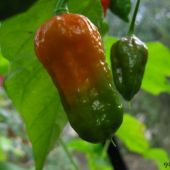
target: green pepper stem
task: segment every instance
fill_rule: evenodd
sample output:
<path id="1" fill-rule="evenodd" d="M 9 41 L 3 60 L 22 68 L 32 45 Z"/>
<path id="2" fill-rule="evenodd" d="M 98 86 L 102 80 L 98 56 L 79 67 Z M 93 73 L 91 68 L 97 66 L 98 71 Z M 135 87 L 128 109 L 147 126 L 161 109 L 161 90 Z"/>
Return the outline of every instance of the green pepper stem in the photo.
<path id="1" fill-rule="evenodd" d="M 107 140 L 106 140 L 102 153 L 102 157 L 105 157 L 108 149 L 111 141 L 109 139 Z"/>
<path id="2" fill-rule="evenodd" d="M 64 13 L 68 13 L 69 12 L 68 9 L 67 5 L 68 1 L 69 0 L 58 0 L 56 5 L 55 14 L 58 15 Z"/>
<path id="3" fill-rule="evenodd" d="M 114 147 L 117 147 L 115 143 L 112 138 L 111 136 L 110 140 Z"/>
<path id="4" fill-rule="evenodd" d="M 137 0 L 135 8 L 131 22 L 129 27 L 128 34 L 129 35 L 130 35 L 134 34 L 135 26 L 136 17 L 137 15 L 140 3 L 140 0 Z"/>

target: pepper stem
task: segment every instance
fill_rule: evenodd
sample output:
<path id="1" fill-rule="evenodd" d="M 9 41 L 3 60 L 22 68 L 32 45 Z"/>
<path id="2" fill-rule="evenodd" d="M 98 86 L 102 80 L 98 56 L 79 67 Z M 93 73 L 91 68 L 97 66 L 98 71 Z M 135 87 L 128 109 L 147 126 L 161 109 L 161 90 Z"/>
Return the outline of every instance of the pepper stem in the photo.
<path id="1" fill-rule="evenodd" d="M 67 6 L 68 0 L 58 0 L 56 5 L 55 14 L 58 15 L 64 13 L 68 13 L 69 11 Z"/>
<path id="2" fill-rule="evenodd" d="M 140 0 L 137 0 L 135 8 L 131 22 L 129 28 L 128 35 L 130 35 L 134 34 L 135 26 L 136 17 L 137 15 L 140 3 Z"/>
<path id="3" fill-rule="evenodd" d="M 111 136 L 110 140 L 114 147 L 117 147 L 113 139 L 112 138 Z"/>

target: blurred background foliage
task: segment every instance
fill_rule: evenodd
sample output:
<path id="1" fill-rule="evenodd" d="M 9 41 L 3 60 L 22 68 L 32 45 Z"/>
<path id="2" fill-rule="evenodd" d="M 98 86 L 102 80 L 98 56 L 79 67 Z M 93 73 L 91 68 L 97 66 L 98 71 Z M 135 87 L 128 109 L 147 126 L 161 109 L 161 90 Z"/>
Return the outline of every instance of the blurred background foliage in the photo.
<path id="1" fill-rule="evenodd" d="M 117 134 L 121 151 L 126 162 L 130 170 L 139 170 L 148 169 L 150 170 L 165 169 L 163 163 L 169 161 L 168 154 L 170 157 L 170 134 L 168 131 L 170 128 L 170 105 L 170 52 L 168 48 L 170 48 L 170 38 L 169 34 L 170 26 L 170 7 L 168 1 L 150 0 L 142 0 L 141 6 L 138 15 L 137 20 L 136 35 L 149 44 L 150 54 L 155 57 L 148 60 L 149 62 L 143 83 L 142 88 L 132 101 L 130 107 L 129 103 L 124 102 L 125 111 L 131 114 L 125 114 L 124 123 Z M 33 170 L 34 168 L 33 156 L 31 148 L 31 144 L 25 131 L 25 127 L 18 113 L 15 109 L 2 86 L 0 88 L 0 169 L 5 170 Z M 62 143 L 59 140 L 55 148 L 50 154 L 45 165 L 45 169 L 51 170 L 58 169 L 70 170 L 74 168 L 68 155 L 68 151 L 74 155 L 73 159 L 82 170 L 111 170 L 110 163 L 106 155 L 105 151 L 101 145 L 91 145 L 79 139 L 68 124 L 61 135 L 68 150 L 66 150 Z M 127 33 L 128 24 L 124 22 L 114 15 L 109 10 L 105 19 L 109 26 L 109 36 L 104 38 L 104 42 L 106 50 L 107 60 L 109 59 L 109 49 L 111 44 L 116 40 L 110 36 L 119 37 L 123 36 Z M 9 1 L 0 1 L 0 12 L 1 20 L 7 19 L 8 17 L 25 10 L 31 6 L 33 1 L 27 1 L 28 5 L 24 0 L 22 5 L 20 0 Z M 0 82 L 8 72 L 9 62 L 0 54 Z M 80 12 L 87 2 L 85 2 L 78 8 L 74 8 L 75 4 L 69 4 L 73 11 Z M 87 13 L 83 11 L 86 15 L 93 16 L 91 19 L 95 22 L 97 18 L 93 14 L 93 6 Z M 101 31 L 106 29 L 104 22 L 96 22 Z M 10 10 L 3 10 L 8 8 Z"/>
<path id="2" fill-rule="evenodd" d="M 144 41 L 159 41 L 166 45 L 166 46 L 170 47 L 170 38 L 169 34 L 170 26 L 169 21 L 170 23 L 170 6 L 168 1 L 150 0 L 151 1 L 146 0 L 142 0 L 141 3 L 136 22 L 137 25 L 136 30 L 136 34 Z M 125 35 L 127 31 L 128 23 L 126 23 L 121 20 L 114 15 L 109 11 L 108 10 L 107 20 L 109 24 L 110 28 L 109 30 L 109 34 L 118 37 Z M 133 12 L 133 10 L 132 9 L 131 12 L 131 16 Z M 132 0 L 133 3 L 136 0 Z"/>

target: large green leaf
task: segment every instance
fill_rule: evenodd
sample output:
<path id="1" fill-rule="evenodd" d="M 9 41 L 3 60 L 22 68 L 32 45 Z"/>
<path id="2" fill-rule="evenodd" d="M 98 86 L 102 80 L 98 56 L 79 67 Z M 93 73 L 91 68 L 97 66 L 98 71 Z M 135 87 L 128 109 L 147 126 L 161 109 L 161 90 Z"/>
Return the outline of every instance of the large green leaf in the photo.
<path id="1" fill-rule="evenodd" d="M 111 65 L 110 60 L 110 51 L 111 47 L 113 44 L 114 43 L 117 41 L 117 38 L 109 36 L 105 36 L 104 39 L 104 45 L 106 57 L 106 60 L 109 65 Z"/>
<path id="2" fill-rule="evenodd" d="M 143 89 L 155 95 L 156 95 L 162 92 L 169 92 L 170 94 L 170 80 L 169 82 L 167 78 L 170 77 L 170 50 L 167 48 L 162 44 L 158 42 L 150 42 L 152 43 L 147 43 L 147 44 L 149 51 L 149 55 L 148 62 L 146 68 L 146 70 L 143 81 L 142 86 Z"/>
<path id="3" fill-rule="evenodd" d="M 81 1 L 81 5 L 79 0 L 70 0 L 68 5 L 70 10 L 70 12 L 75 13 L 79 13 L 84 15 L 88 17 L 98 28 L 101 34 L 105 34 L 106 33 L 108 29 L 108 25 L 104 22 L 103 17 L 103 12 L 100 0 L 89 0 Z"/>
<path id="4" fill-rule="evenodd" d="M 31 9 L 24 13 L 16 16 L 10 19 L 3 22 L 2 23 L 0 29 L 0 43 L 1 51 L 3 56 L 11 61 L 11 60 L 15 59 L 18 52 L 20 52 L 24 46 L 27 46 L 27 42 L 31 41 L 33 45 L 33 36 L 37 28 L 46 20 L 51 16 L 54 14 L 54 10 L 56 2 L 56 0 L 44 1 L 46 0 L 39 0 Z M 46 9 L 44 9 L 44 4 L 46 7 Z"/>
<path id="5" fill-rule="evenodd" d="M 168 48 L 167 48 L 162 44 L 158 42 L 153 42 L 149 43 L 146 43 L 148 47 L 149 52 L 148 61 L 147 63 L 145 72 L 141 88 L 146 91 L 154 95 L 157 95 L 163 92 L 167 92 L 170 93 L 170 80 L 169 82 L 167 78 L 170 77 L 170 52 Z M 108 63 L 110 64 L 110 49 L 112 45 L 112 44 L 116 42 L 117 38 L 107 36 L 104 38 L 104 42 L 106 53 L 106 58 Z"/>
<path id="6" fill-rule="evenodd" d="M 55 88 L 51 80 L 36 58 L 34 52 L 33 40 L 35 31 L 39 26 L 43 22 L 52 15 L 55 7 L 56 1 L 54 0 L 49 1 L 41 0 L 27 12 L 21 15 L 15 17 L 2 23 L 0 31 L 0 43 L 3 56 L 9 59 L 10 63 L 10 71 L 6 79 L 5 83 L 5 87 L 8 94 L 12 100 L 17 109 L 21 114 L 25 122 L 27 131 L 29 136 L 32 143 L 35 158 L 36 162 L 36 166 L 37 170 L 42 169 L 43 164 L 47 154 L 51 148 L 58 137 L 66 122 L 66 118 L 64 112 L 60 103 L 59 97 Z"/>
<path id="7" fill-rule="evenodd" d="M 124 118 L 123 123 L 117 133 L 116 133 L 119 138 L 123 141 L 130 151 L 131 151 L 142 154 L 149 148 L 149 144 L 145 136 L 145 128 L 144 124 L 141 123 L 136 119 L 128 114 L 124 114 Z"/>

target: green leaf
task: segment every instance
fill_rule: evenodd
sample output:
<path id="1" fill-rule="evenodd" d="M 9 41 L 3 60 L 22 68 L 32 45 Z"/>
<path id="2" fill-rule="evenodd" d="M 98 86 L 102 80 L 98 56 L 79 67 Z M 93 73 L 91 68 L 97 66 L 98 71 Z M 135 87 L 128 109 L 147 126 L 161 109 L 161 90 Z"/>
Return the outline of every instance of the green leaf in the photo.
<path id="1" fill-rule="evenodd" d="M 119 39 L 114 37 L 109 36 L 105 36 L 103 40 L 104 44 L 105 52 L 106 56 L 106 60 L 109 65 L 111 65 L 110 60 L 110 54 L 111 46 Z"/>
<path id="2" fill-rule="evenodd" d="M 87 153 L 85 154 L 91 153 L 98 150 L 101 151 L 101 145 L 97 144 L 91 144 L 88 142 L 84 141 L 80 139 L 73 139 L 75 140 L 71 140 L 68 144 L 69 148 L 73 148 L 71 149 L 77 150 L 83 153 Z"/>
<path id="3" fill-rule="evenodd" d="M 160 170 L 164 170 L 169 168 L 165 167 L 164 163 L 169 162 L 170 158 L 169 160 L 168 154 L 162 149 L 158 148 L 152 148 L 154 149 L 149 149 L 148 151 L 143 154 L 145 158 L 155 160 L 156 163 Z"/>
<path id="4" fill-rule="evenodd" d="M 120 128 L 116 134 L 124 143 L 130 151 L 137 152 L 135 153 L 143 154 L 149 148 L 149 144 L 145 136 L 145 128 L 144 124 L 143 124 L 133 117 L 128 114 L 124 114 L 123 124 L 122 124 Z"/>
<path id="5" fill-rule="evenodd" d="M 2 23 L 0 31 L 0 43 L 3 56 L 10 60 L 10 71 L 6 79 L 5 83 L 5 87 L 8 94 L 17 109 L 21 114 L 25 122 L 27 131 L 30 139 L 32 143 L 34 154 L 36 162 L 36 169 L 41 170 L 47 155 L 50 150 L 51 149 L 63 128 L 67 120 L 60 102 L 59 96 L 56 89 L 53 84 L 50 78 L 46 72 L 39 63 L 35 56 L 34 49 L 33 41 L 34 37 L 34 33 L 41 23 L 52 15 L 55 7 L 56 1 L 54 0 L 49 1 L 41 0 L 27 12 L 21 15 L 19 15 Z"/>
<path id="6" fill-rule="evenodd" d="M 107 25 L 105 21 L 104 23 L 103 16 L 103 12 L 100 0 L 89 0 L 81 1 L 81 4 L 79 0 L 70 0 L 68 5 L 70 12 L 74 13 L 78 13 L 86 16 L 97 26 L 101 34 L 104 35 L 108 30 L 108 25 Z"/>
<path id="7" fill-rule="evenodd" d="M 150 42 L 152 43 L 147 43 L 147 44 L 149 51 L 148 61 L 146 66 L 146 70 L 144 76 L 144 78 L 142 84 L 142 88 L 147 91 L 155 95 L 157 95 L 161 93 L 162 92 L 166 92 L 170 93 L 170 80 L 169 83 L 167 77 L 170 77 L 170 50 L 167 48 L 162 44 L 158 42 Z"/>
<path id="8" fill-rule="evenodd" d="M 0 143 L 0 161 L 5 161 L 6 160 L 6 156 Z"/>
<path id="9" fill-rule="evenodd" d="M 14 164 L 5 162 L 0 162 L 0 169 L 3 170 L 26 170 L 25 168 L 21 168 L 18 166 Z M 28 168 L 27 168 L 27 170 L 30 170 Z"/>
<path id="10" fill-rule="evenodd" d="M 39 0 L 31 9 L 24 13 L 16 16 L 10 19 L 3 22 L 2 23 L 0 29 L 0 44 L 2 55 L 10 61 L 16 58 L 16 56 L 24 46 L 27 46 L 27 42 L 31 41 L 33 45 L 33 36 L 40 25 L 46 20 L 54 14 L 54 9 L 56 4 L 56 0 L 44 1 L 46 0 Z M 46 9 L 44 11 L 44 5 L 46 5 Z"/>

